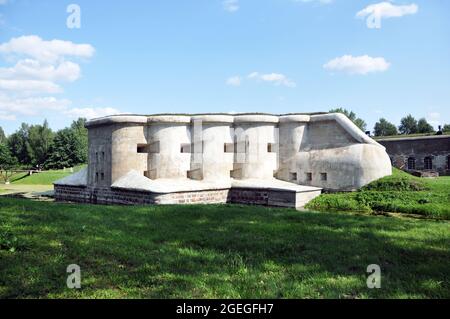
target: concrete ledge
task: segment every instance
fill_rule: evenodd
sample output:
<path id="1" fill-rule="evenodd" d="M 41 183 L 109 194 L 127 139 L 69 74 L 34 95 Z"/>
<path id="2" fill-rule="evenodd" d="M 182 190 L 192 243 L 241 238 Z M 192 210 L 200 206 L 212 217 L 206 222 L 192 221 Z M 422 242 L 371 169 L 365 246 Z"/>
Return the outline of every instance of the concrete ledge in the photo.
<path id="1" fill-rule="evenodd" d="M 154 123 L 179 123 L 188 124 L 192 121 L 190 116 L 170 115 L 157 115 L 155 116 L 151 116 L 147 117 L 147 123 L 151 124 Z"/>
<path id="2" fill-rule="evenodd" d="M 143 124 L 147 123 L 147 117 L 145 116 L 121 115 L 123 116 L 111 116 L 94 119 L 91 120 L 86 122 L 85 126 L 88 128 L 98 126 L 114 124 L 120 123 L 135 124 Z"/>
<path id="3" fill-rule="evenodd" d="M 186 178 L 184 179 L 160 179 L 152 180 L 135 171 L 131 171 L 120 178 L 110 186 L 114 189 L 128 189 L 138 191 L 163 194 L 181 192 L 227 189 L 231 187 L 231 181 L 222 181 L 218 182 L 201 180 L 201 181 Z"/>
<path id="4" fill-rule="evenodd" d="M 259 115 L 235 115 L 234 118 L 234 123 L 265 123 L 276 124 L 280 121 L 278 116 L 270 115 L 261 115 L 257 114 Z"/>
<path id="5" fill-rule="evenodd" d="M 308 202 L 321 194 L 321 190 L 303 192 L 299 192 L 290 190 L 281 190 L 257 188 L 235 188 L 207 190 L 186 191 L 171 193 L 161 193 L 145 192 L 137 190 L 116 189 L 112 188 L 97 189 L 86 187 L 63 185 L 55 185 L 55 200 L 65 202 L 76 202 L 97 204 L 132 205 L 160 205 L 183 204 L 206 204 L 231 203 L 294 208 L 299 208 L 304 206 Z"/>
<path id="6" fill-rule="evenodd" d="M 311 117 L 308 115 L 296 115 L 292 114 L 294 115 L 283 115 L 279 117 L 279 121 L 280 125 L 282 123 L 299 122 L 303 122 L 306 123 L 310 122 Z"/>
<path id="7" fill-rule="evenodd" d="M 54 185 L 60 185 L 77 186 L 86 187 L 87 185 L 87 178 L 88 170 L 89 169 L 85 168 L 75 173 L 70 175 L 66 177 L 54 182 Z"/>
<path id="8" fill-rule="evenodd" d="M 234 179 L 231 184 L 231 188 L 240 188 L 261 189 L 279 191 L 305 192 L 310 192 L 321 191 L 322 189 L 317 187 L 300 185 L 280 180 L 274 178 L 274 179 L 270 180 L 260 179 L 244 179 L 242 180 Z"/>
<path id="9" fill-rule="evenodd" d="M 201 121 L 204 123 L 227 123 L 232 124 L 234 121 L 234 117 L 231 115 L 221 115 L 217 114 L 219 115 L 200 115 L 192 116 L 191 118 L 193 122 L 196 121 Z"/>

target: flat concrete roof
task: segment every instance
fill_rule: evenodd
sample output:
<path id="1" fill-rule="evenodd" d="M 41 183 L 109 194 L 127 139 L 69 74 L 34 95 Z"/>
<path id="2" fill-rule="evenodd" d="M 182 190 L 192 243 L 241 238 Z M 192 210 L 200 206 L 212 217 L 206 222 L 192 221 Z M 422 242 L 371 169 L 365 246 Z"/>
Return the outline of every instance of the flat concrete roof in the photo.
<path id="1" fill-rule="evenodd" d="M 296 113 L 280 114 L 258 113 L 217 113 L 183 114 L 178 114 L 174 113 L 145 115 L 130 114 L 114 115 L 92 119 L 86 122 L 86 127 L 90 127 L 114 124 L 119 123 L 142 124 L 163 123 L 189 123 L 196 120 L 201 120 L 208 123 L 243 123 L 247 122 L 278 123 L 281 118 L 285 121 L 292 121 L 307 122 L 311 117 L 329 114 L 324 112 L 319 112 L 315 113 Z"/>

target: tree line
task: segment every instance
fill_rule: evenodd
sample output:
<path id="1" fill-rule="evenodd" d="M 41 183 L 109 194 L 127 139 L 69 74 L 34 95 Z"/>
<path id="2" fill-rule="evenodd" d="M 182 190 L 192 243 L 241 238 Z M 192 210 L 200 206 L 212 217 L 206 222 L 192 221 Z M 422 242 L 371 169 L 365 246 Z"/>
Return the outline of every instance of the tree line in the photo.
<path id="1" fill-rule="evenodd" d="M 400 124 L 398 127 L 384 118 L 379 119 L 375 124 L 373 134 L 376 136 L 392 136 L 399 135 L 422 134 L 427 134 L 436 132 L 432 125 L 428 123 L 426 119 L 422 118 L 418 120 L 410 114 L 401 119 Z M 366 122 L 360 118 L 358 118 L 354 112 L 341 108 L 331 109 L 330 112 L 335 113 L 340 113 L 344 114 L 356 125 L 363 131 L 366 132 L 367 128 Z M 450 133 L 450 124 L 447 124 L 442 127 L 442 132 L 446 133 Z"/>
<path id="2" fill-rule="evenodd" d="M 88 149 L 88 133 L 85 127 L 86 119 L 80 117 L 68 127 L 53 133 L 46 120 L 42 125 L 30 125 L 23 122 L 19 129 L 7 137 L 0 126 L 0 171 L 5 171 L 18 168 L 27 169 L 59 169 L 87 163 Z M 389 136 L 402 134 L 435 133 L 434 128 L 423 118 L 417 120 L 410 114 L 402 118 L 398 127 L 384 118 L 379 119 L 376 123 L 373 132 L 375 136 Z M 366 132 L 367 126 L 366 122 L 360 118 L 353 112 L 343 108 L 336 108 L 329 111 L 335 113 L 343 113 L 364 132 Z M 450 134 L 450 124 L 443 125 L 442 131 Z"/>
<path id="3" fill-rule="evenodd" d="M 7 137 L 0 126 L 0 170 L 23 169 L 61 169 L 87 163 L 88 143 L 88 133 L 85 127 L 86 119 L 80 118 L 72 122 L 70 126 L 56 132 L 52 131 L 45 119 L 44 124 L 32 125 L 22 123 L 19 129 Z"/>

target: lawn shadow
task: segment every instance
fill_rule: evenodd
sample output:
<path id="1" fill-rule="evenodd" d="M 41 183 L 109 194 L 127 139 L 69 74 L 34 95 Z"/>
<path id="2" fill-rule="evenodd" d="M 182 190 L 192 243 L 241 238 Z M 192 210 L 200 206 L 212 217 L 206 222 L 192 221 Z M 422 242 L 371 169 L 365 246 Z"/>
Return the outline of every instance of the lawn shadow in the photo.
<path id="1" fill-rule="evenodd" d="M 129 207 L 63 204 L 5 200 L 6 210 L 0 208 L 0 218 L 7 219 L 15 211 L 13 223 L 20 234 L 29 244 L 30 250 L 14 254 L 0 253 L 0 287 L 4 286 L 3 297 L 46 297 L 51 296 L 74 297 L 99 297 L 105 290 L 108 297 L 168 298 L 183 297 L 267 298 L 336 297 L 450 297 L 447 279 L 450 275 L 448 223 L 346 214 L 298 212 L 294 210 L 232 205 L 191 206 Z M 83 273 L 83 289 L 79 292 L 68 290 L 65 284 L 67 276 L 66 266 L 73 263 L 79 264 Z M 369 264 L 379 264 L 382 270 L 382 289 L 369 290 L 366 285 L 366 269 Z M 434 223 L 438 230 L 434 233 L 427 230 Z"/>

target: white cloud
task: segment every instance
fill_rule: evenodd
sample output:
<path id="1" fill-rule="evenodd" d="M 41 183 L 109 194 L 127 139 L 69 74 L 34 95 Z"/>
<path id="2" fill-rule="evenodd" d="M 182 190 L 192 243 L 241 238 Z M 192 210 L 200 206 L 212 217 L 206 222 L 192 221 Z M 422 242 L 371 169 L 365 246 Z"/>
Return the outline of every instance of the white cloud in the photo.
<path id="1" fill-rule="evenodd" d="M 8 0 L 0 0 L 0 5 L 4 5 L 8 3 Z"/>
<path id="2" fill-rule="evenodd" d="M 247 77 L 250 79 L 272 83 L 276 85 L 280 85 L 288 87 L 296 87 L 296 83 L 291 80 L 286 76 L 283 74 L 275 73 L 265 74 L 261 74 L 258 72 L 252 72 L 254 73 L 250 73 Z"/>
<path id="3" fill-rule="evenodd" d="M 0 111 L 0 120 L 10 121 L 14 121 L 16 120 L 16 116 L 15 115 L 6 113 L 7 112 Z"/>
<path id="4" fill-rule="evenodd" d="M 344 55 L 344 56 L 336 58 L 330 61 L 323 66 L 326 70 L 333 71 L 339 71 L 344 72 L 350 74 L 360 74 L 364 75 L 373 72 L 383 72 L 389 69 L 390 65 L 391 64 L 381 57 L 371 57 L 367 55 L 354 57 L 351 55 Z"/>
<path id="5" fill-rule="evenodd" d="M 89 116 L 94 117 L 98 114 L 114 113 L 118 111 L 110 108 L 87 108 L 83 109 L 69 108 L 71 101 L 66 99 L 49 96 L 63 91 L 61 82 L 73 82 L 81 78 L 81 68 L 77 63 L 67 60 L 71 58 L 89 58 L 95 53 L 94 48 L 88 44 L 76 44 L 69 41 L 57 40 L 46 41 L 35 35 L 31 35 L 12 39 L 4 43 L 0 43 L 0 53 L 7 63 L 15 63 L 13 66 L 0 68 L 0 118 L 6 120 L 13 120 L 20 116 L 37 116 L 50 111 L 69 116 L 77 114 L 84 117 Z"/>
<path id="6" fill-rule="evenodd" d="M 22 95 L 27 95 L 39 93 L 48 93 L 52 94 L 56 93 L 60 93 L 62 90 L 60 86 L 54 83 L 49 81 L 31 80 L 19 80 L 11 79 L 13 80 L 5 79 L 0 79 L 0 90 L 13 91 L 19 92 Z"/>
<path id="7" fill-rule="evenodd" d="M 18 61 L 12 68 L 0 68 L 0 78 L 19 79 L 31 79 L 29 78 L 51 81 L 64 81 L 71 82 L 75 81 L 80 77 L 81 71 L 80 67 L 78 64 L 68 61 L 64 61 L 57 65 L 45 64 L 33 59 L 26 59 Z"/>
<path id="8" fill-rule="evenodd" d="M 118 110 L 117 109 L 108 107 L 104 108 L 94 108 L 88 107 L 86 108 L 73 108 L 65 111 L 64 114 L 73 118 L 77 118 L 82 117 L 89 119 L 101 117 L 118 114 L 124 114 Z"/>
<path id="9" fill-rule="evenodd" d="M 380 3 L 372 4 L 360 11 L 355 15 L 359 18 L 364 18 L 369 16 L 373 16 L 380 19 L 384 18 L 401 17 L 405 15 L 410 15 L 418 13 L 418 5 L 414 4 L 406 5 L 395 5 L 389 2 L 385 1 Z"/>
<path id="10" fill-rule="evenodd" d="M 443 124 L 442 121 L 441 114 L 437 112 L 429 112 L 426 117 L 426 120 L 432 125 L 436 127 Z"/>
<path id="11" fill-rule="evenodd" d="M 24 116 L 36 116 L 48 111 L 60 113 L 71 118 L 83 117 L 88 119 L 110 115 L 123 113 L 114 108 L 107 107 L 103 108 L 94 107 L 78 108 L 70 108 L 71 101 L 67 99 L 58 99 L 54 97 L 43 97 L 11 98 L 4 94 L 0 94 L 0 119 L 7 120 L 15 120 L 17 115 Z"/>
<path id="12" fill-rule="evenodd" d="M 238 11 L 240 7 L 239 5 L 239 1 L 237 0 L 224 0 L 222 3 L 224 10 L 225 10 L 232 13 Z"/>
<path id="13" fill-rule="evenodd" d="M 323 4 L 329 4 L 333 2 L 335 0 L 293 0 L 296 2 L 302 2 L 304 3 L 315 2 Z"/>
<path id="14" fill-rule="evenodd" d="M 89 44 L 76 44 L 70 41 L 54 40 L 46 41 L 35 35 L 30 35 L 28 36 L 22 36 L 17 38 L 13 38 L 9 41 L 0 45 L 0 53 L 8 55 L 27 56 L 31 57 L 36 60 L 47 63 L 54 63 L 61 60 L 66 57 L 74 57 L 89 58 L 93 56 L 96 50 Z"/>
<path id="15" fill-rule="evenodd" d="M 232 77 L 231 77 L 226 80 L 226 84 L 232 86 L 240 86 L 241 84 L 241 80 L 240 76 L 234 76 Z"/>
<path id="16" fill-rule="evenodd" d="M 14 117 L 16 113 L 17 114 L 29 116 L 34 116 L 39 114 L 43 111 L 63 111 L 67 109 L 68 105 L 70 105 L 70 101 L 66 99 L 58 99 L 54 97 L 39 97 L 17 98 L 10 98 L 9 96 L 2 94 L 0 97 L 0 112 L 2 112 L 4 116 Z"/>

